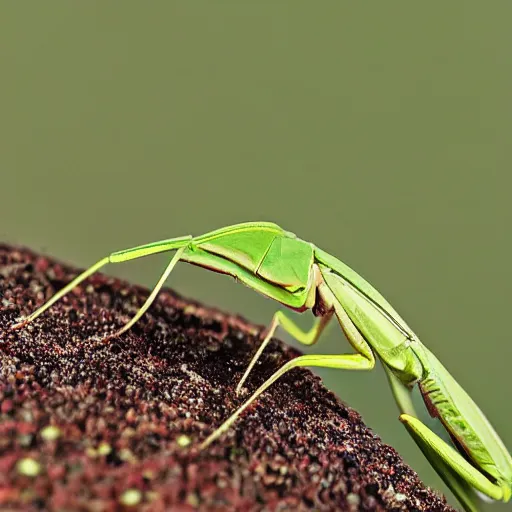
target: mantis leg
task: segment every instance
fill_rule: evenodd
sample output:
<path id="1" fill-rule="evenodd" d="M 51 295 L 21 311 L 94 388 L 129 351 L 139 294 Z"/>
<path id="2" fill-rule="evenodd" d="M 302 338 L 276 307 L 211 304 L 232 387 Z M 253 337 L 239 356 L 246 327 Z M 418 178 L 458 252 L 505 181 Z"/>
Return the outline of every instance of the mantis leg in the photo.
<path id="1" fill-rule="evenodd" d="M 204 441 L 200 444 L 200 449 L 204 449 L 217 439 L 231 427 L 242 413 L 270 386 L 291 369 L 298 367 L 318 367 L 357 370 L 371 370 L 375 364 L 375 359 L 372 351 L 370 347 L 344 310 L 336 305 L 334 309 L 342 328 L 351 344 L 359 353 L 352 354 L 330 355 L 303 355 L 289 361 L 278 370 L 254 392 L 250 398 L 242 405 L 218 428 Z"/>
<path id="2" fill-rule="evenodd" d="M 137 312 L 132 319 L 119 330 L 108 338 L 119 336 L 131 328 L 144 314 L 154 301 L 166 280 L 176 264 L 180 259 L 186 247 L 182 247 L 176 251 L 176 252 L 164 271 L 148 297 L 141 308 Z"/>
<path id="3" fill-rule="evenodd" d="M 271 376 L 265 383 L 261 385 L 245 403 L 241 406 L 218 428 L 200 445 L 200 449 L 204 449 L 217 439 L 229 429 L 243 412 L 270 386 L 282 376 L 290 370 L 297 367 L 318 367 L 344 369 L 359 370 L 369 370 L 373 368 L 374 362 L 369 360 L 364 356 L 360 354 L 344 354 L 342 355 L 306 355 L 300 356 L 288 362 Z"/>
<path id="4" fill-rule="evenodd" d="M 472 487 L 495 500 L 502 500 L 504 496 L 503 489 L 489 480 L 486 476 L 467 461 L 458 451 L 448 444 L 433 432 L 418 419 L 407 414 L 402 414 L 399 419 L 405 426 L 419 447 L 440 475 L 464 506 L 468 505 L 467 511 L 478 510 L 474 498 L 467 494 L 467 489 Z"/>
<path id="5" fill-rule="evenodd" d="M 411 389 L 405 385 L 383 364 L 395 399 L 401 412 L 400 420 L 405 424 L 412 437 L 427 459 L 467 512 L 479 512 L 479 497 L 475 492 L 470 480 L 459 473 L 453 466 L 455 459 L 446 458 L 447 450 L 443 452 L 444 456 L 439 454 L 439 449 L 435 449 L 431 443 L 435 436 L 437 445 L 443 444 L 448 448 L 454 450 L 417 419 L 417 415 L 411 399 Z M 457 453 L 455 453 L 475 473 L 477 477 L 486 481 L 486 485 L 494 485 Z M 422 435 L 417 430 L 420 423 Z"/>
<path id="6" fill-rule="evenodd" d="M 265 336 L 260 346 L 252 359 L 243 376 L 236 387 L 236 393 L 239 394 L 243 385 L 257 361 L 272 338 L 278 326 L 280 326 L 296 340 L 305 345 L 311 345 L 317 342 L 325 327 L 332 317 L 333 311 L 330 311 L 324 315 L 316 319 L 314 324 L 309 331 L 302 330 L 294 321 L 287 317 L 285 313 L 279 311 L 274 314 L 271 324 L 266 331 Z"/>
<path id="7" fill-rule="evenodd" d="M 21 328 L 34 320 L 38 317 L 79 284 L 108 263 L 118 263 L 128 261 L 157 253 L 164 252 L 186 247 L 192 238 L 192 236 L 186 236 L 138 246 L 133 248 L 115 252 L 100 260 L 75 278 L 67 285 L 60 290 L 49 300 L 34 312 L 19 323 L 11 327 L 12 330 Z M 174 264 L 167 268 L 165 272 L 167 277 L 177 260 L 173 257 Z M 154 299 L 153 293 L 151 295 L 152 301 L 148 304 L 144 304 L 145 312 Z M 157 287 L 160 283 L 160 289 L 162 285 L 159 280 Z"/>

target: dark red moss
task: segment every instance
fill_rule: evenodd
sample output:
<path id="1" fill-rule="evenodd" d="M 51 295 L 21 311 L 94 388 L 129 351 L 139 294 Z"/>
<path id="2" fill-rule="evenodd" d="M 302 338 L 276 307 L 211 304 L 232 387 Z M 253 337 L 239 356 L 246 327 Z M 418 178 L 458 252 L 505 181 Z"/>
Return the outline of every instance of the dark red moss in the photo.
<path id="1" fill-rule="evenodd" d="M 181 298 L 167 289 L 130 332 L 105 344 L 101 338 L 122 326 L 144 301 L 148 290 L 97 274 L 23 330 L 9 331 L 18 317 L 29 313 L 73 277 L 77 270 L 29 252 L 0 245 L 0 510 L 147 511 L 180 510 L 367 510 L 450 511 L 443 498 L 427 488 L 392 448 L 382 443 L 362 422 L 358 413 L 344 405 L 308 370 L 294 369 L 252 406 L 229 433 L 203 453 L 195 447 L 242 402 L 233 391 L 257 345 L 259 328 L 235 317 Z M 271 344 L 249 380 L 251 390 L 298 352 L 276 341 Z M 193 441 L 184 449 L 177 442 L 183 434 Z"/>

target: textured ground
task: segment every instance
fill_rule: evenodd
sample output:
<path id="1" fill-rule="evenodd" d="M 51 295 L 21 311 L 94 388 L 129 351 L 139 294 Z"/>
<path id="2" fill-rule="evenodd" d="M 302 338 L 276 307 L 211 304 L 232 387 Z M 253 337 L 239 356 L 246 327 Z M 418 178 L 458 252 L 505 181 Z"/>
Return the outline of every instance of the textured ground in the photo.
<path id="1" fill-rule="evenodd" d="M 242 320 L 183 299 L 168 291 L 161 293 L 156 304 L 130 332 L 105 345 L 101 337 L 119 328 L 139 308 L 148 291 L 97 274 L 20 332 L 8 330 L 20 315 L 26 315 L 71 279 L 78 271 L 29 252 L 0 245 L 0 511 L 56 510 L 60 511 L 177 510 L 367 510 L 450 511 L 443 498 L 429 490 L 395 452 L 362 423 L 360 416 L 323 387 L 319 379 L 306 369 L 293 370 L 251 407 L 229 433 L 203 453 L 194 448 L 240 403 L 233 390 L 257 345 L 258 328 Z M 269 347 L 248 382 L 251 391 L 297 352 L 275 341 Z M 193 441 L 188 447 L 179 446 L 185 435 Z"/>

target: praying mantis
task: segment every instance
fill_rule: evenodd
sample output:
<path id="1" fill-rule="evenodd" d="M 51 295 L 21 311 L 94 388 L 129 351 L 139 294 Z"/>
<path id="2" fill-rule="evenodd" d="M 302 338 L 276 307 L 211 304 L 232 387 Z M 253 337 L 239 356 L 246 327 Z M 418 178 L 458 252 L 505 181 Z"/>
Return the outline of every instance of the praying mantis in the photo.
<path id="1" fill-rule="evenodd" d="M 203 450 L 230 429 L 242 413 L 270 386 L 291 369 L 299 367 L 322 367 L 353 370 L 372 370 L 378 358 L 383 365 L 400 412 L 399 418 L 428 460 L 468 512 L 477 511 L 478 492 L 492 499 L 507 502 L 512 494 L 512 457 L 480 409 L 434 355 L 425 346 L 381 294 L 351 268 L 325 251 L 270 222 L 248 222 L 222 228 L 197 237 L 187 236 L 169 239 L 115 252 L 97 262 L 73 280 L 33 313 L 11 328 L 18 329 L 33 321 L 81 282 L 107 264 L 123 262 L 158 253 L 176 251 L 146 301 L 130 321 L 110 337 L 120 335 L 132 327 L 149 308 L 178 261 L 183 261 L 231 276 L 263 295 L 299 312 L 311 310 L 317 319 L 309 331 L 304 331 L 281 311 L 276 312 L 268 328 L 263 332 L 261 344 L 249 364 L 236 389 L 239 395 L 252 369 L 279 326 L 304 345 L 314 345 L 331 319 L 335 317 L 355 352 L 336 355 L 302 355 L 287 362 L 254 392 L 228 419 L 199 445 Z M 418 419 L 411 397 L 412 388 L 418 386 L 430 415 L 439 419 L 454 442 L 451 446 Z"/>

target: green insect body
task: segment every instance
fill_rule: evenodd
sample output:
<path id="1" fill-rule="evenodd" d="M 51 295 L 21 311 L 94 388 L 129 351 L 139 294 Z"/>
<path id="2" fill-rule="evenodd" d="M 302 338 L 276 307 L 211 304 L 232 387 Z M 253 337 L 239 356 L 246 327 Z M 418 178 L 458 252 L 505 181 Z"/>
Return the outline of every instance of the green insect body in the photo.
<path id="1" fill-rule="evenodd" d="M 315 344 L 327 323 L 335 317 L 356 353 L 329 355 L 302 355 L 288 362 L 255 391 L 237 410 L 199 446 L 204 449 L 229 429 L 249 405 L 286 372 L 295 367 L 325 367 L 359 370 L 371 370 L 377 357 L 382 363 L 401 413 L 400 419 L 431 464 L 451 489 L 467 511 L 478 511 L 477 491 L 493 499 L 508 502 L 512 493 L 512 458 L 503 443 L 479 408 L 433 354 L 428 350 L 387 301 L 365 280 L 348 266 L 324 251 L 269 222 L 250 222 L 227 227 L 198 237 L 186 236 L 153 243 L 113 253 L 82 273 L 30 316 L 13 328 L 20 328 L 36 318 L 75 286 L 107 263 L 118 263 L 161 252 L 176 251 L 147 300 L 134 317 L 113 336 L 118 336 L 130 328 L 150 306 L 177 262 L 184 261 L 232 276 L 254 290 L 299 312 L 311 309 L 318 318 L 312 328 L 306 333 L 280 311 L 275 314 L 269 327 L 265 330 L 262 342 L 237 387 L 239 393 L 255 364 L 279 325 L 305 346 Z M 453 445 L 446 443 L 418 419 L 411 398 L 411 390 L 417 384 L 430 414 L 438 418 L 453 440 Z"/>

